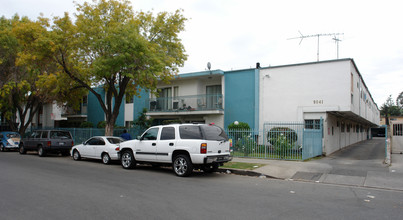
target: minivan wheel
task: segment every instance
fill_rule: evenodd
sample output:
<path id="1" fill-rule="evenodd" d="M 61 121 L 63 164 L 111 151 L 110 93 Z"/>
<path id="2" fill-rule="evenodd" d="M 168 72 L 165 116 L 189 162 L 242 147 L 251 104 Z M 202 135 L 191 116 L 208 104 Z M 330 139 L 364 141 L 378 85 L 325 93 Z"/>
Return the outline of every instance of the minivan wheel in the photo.
<path id="1" fill-rule="evenodd" d="M 76 150 L 74 150 L 73 155 L 73 159 L 77 161 L 81 159 L 80 153 Z"/>
<path id="2" fill-rule="evenodd" d="M 135 159 L 132 152 L 128 150 L 124 150 L 121 156 L 121 164 L 124 169 L 131 169 L 135 168 L 136 164 L 136 160 Z"/>
<path id="3" fill-rule="evenodd" d="M 23 144 L 20 144 L 19 149 L 19 153 L 22 154 L 26 154 L 26 151 Z"/>
<path id="4" fill-rule="evenodd" d="M 188 176 L 192 173 L 193 169 L 193 165 L 190 159 L 187 155 L 182 155 L 180 154 L 175 157 L 172 165 L 173 169 L 173 170 L 177 176 L 184 177 Z"/>
<path id="5" fill-rule="evenodd" d="M 41 158 L 42 157 L 46 156 L 46 152 L 43 148 L 42 146 L 39 146 L 38 150 L 38 154 Z"/>
<path id="6" fill-rule="evenodd" d="M 110 160 L 110 155 L 109 157 L 108 153 L 103 153 L 102 156 L 102 162 L 105 164 L 109 164 L 111 159 Z"/>

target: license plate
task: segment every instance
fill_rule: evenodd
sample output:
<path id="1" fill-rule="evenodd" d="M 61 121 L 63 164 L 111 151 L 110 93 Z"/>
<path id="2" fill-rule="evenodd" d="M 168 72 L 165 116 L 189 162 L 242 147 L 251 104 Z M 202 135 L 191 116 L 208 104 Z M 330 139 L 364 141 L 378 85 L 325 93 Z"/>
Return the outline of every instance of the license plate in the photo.
<path id="1" fill-rule="evenodd" d="M 64 145 L 64 143 L 62 142 L 60 142 L 59 145 Z"/>

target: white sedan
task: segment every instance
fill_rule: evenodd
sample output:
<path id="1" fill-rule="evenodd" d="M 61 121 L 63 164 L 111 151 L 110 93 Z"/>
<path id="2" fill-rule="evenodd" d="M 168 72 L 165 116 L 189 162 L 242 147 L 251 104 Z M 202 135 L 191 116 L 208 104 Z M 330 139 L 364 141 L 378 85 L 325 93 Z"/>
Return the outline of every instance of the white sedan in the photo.
<path id="1" fill-rule="evenodd" d="M 118 160 L 119 143 L 126 141 L 120 137 L 106 136 L 96 136 L 89 139 L 82 144 L 77 145 L 72 147 L 71 151 L 71 155 L 74 160 L 80 160 L 81 158 L 85 158 L 102 159 L 103 164 L 109 164 L 111 160 Z"/>

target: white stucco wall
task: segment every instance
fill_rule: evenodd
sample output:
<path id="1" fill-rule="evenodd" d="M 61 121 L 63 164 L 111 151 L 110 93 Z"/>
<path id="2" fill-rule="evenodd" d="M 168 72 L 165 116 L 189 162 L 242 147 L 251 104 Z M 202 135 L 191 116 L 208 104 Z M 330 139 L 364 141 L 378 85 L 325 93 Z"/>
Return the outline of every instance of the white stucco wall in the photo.
<path id="1" fill-rule="evenodd" d="M 379 124 L 379 112 L 352 61 L 348 60 L 341 60 L 339 61 L 314 63 L 299 65 L 292 65 L 260 69 L 260 103 L 259 112 L 260 124 L 259 126 L 262 130 L 264 122 L 285 121 L 303 121 L 307 119 L 318 119 L 322 117 L 324 121 L 323 127 L 324 131 L 323 153 L 329 154 L 349 145 L 367 139 L 367 127 L 357 133 L 356 130 L 356 125 L 363 126 L 359 122 L 352 120 L 331 115 L 327 112 L 345 112 L 367 120 L 375 124 Z M 341 123 L 352 126 L 349 132 L 345 131 L 341 133 Z M 366 99 L 361 97 L 361 93 L 366 94 Z M 350 98 L 353 93 L 353 100 Z"/>
<path id="2" fill-rule="evenodd" d="M 301 65 L 262 69 L 260 72 L 260 121 L 297 121 L 303 118 L 302 113 L 306 111 L 311 112 L 322 112 L 326 110 L 341 111 L 350 110 L 349 77 L 350 73 L 349 68 L 349 63 L 325 63 L 321 64 Z"/>

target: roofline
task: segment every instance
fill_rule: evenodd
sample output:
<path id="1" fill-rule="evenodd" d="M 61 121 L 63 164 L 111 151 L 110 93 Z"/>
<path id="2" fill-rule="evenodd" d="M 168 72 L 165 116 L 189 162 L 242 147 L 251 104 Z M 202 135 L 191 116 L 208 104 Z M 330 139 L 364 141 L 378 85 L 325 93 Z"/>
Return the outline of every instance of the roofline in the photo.
<path id="1" fill-rule="evenodd" d="M 217 69 L 218 70 L 202 71 L 200 72 L 184 73 L 176 75 L 175 76 L 174 78 L 176 79 L 185 78 L 197 77 L 201 76 L 216 75 L 224 75 L 224 71 Z"/>
<path id="2" fill-rule="evenodd" d="M 378 110 L 379 110 L 379 108 L 377 104 L 374 100 L 370 92 L 370 91 L 365 83 L 364 79 L 363 79 L 362 75 L 358 69 L 358 68 L 353 58 L 345 58 L 341 59 L 327 60 L 321 61 L 311 62 L 292 64 L 283 65 L 275 66 L 263 67 L 260 69 L 271 69 L 276 68 L 289 67 L 306 65 L 310 65 L 326 63 L 341 62 L 343 62 L 348 61 L 352 63 L 360 78 L 364 86 L 368 92 L 369 96 L 370 96 L 373 103 L 374 103 Z"/>

